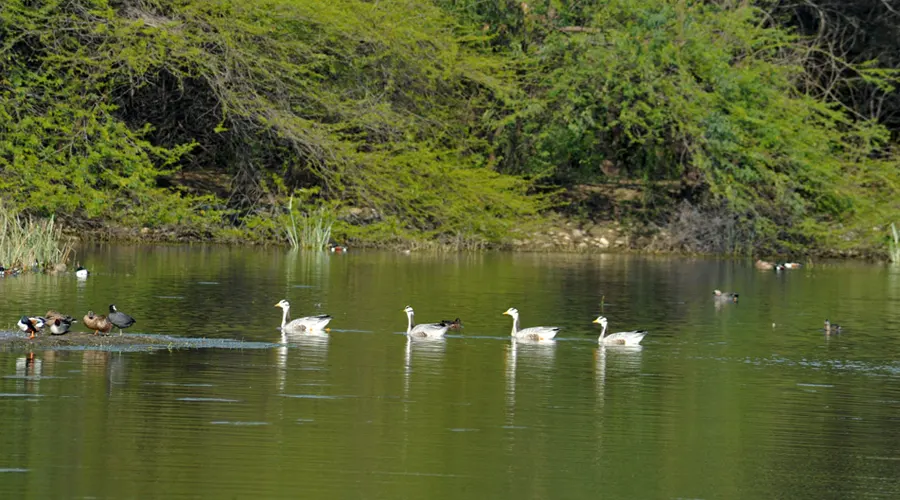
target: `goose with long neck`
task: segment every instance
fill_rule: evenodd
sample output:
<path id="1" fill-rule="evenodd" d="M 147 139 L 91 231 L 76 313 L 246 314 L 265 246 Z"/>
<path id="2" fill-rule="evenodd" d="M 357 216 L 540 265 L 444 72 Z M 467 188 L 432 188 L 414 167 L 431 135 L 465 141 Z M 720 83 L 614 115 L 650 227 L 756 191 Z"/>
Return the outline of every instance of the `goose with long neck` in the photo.
<path id="1" fill-rule="evenodd" d="M 824 327 L 823 329 L 827 335 L 839 334 L 842 330 L 842 326 L 837 324 L 831 323 L 827 318 L 824 323 Z"/>
<path id="2" fill-rule="evenodd" d="M 414 317 L 414 309 L 410 306 L 406 306 L 403 312 L 406 312 L 408 319 L 407 335 L 412 337 L 433 338 L 439 338 L 444 336 L 450 327 L 450 324 L 445 322 L 435 323 L 431 323 L 415 324 Z"/>
<path id="3" fill-rule="evenodd" d="M 600 316 L 592 322 L 602 325 L 602 331 L 598 341 L 602 345 L 611 345 L 634 346 L 639 345 L 643 338 L 648 332 L 645 330 L 638 330 L 613 333 L 607 336 L 606 333 L 608 325 L 608 320 L 604 316 Z"/>
<path id="4" fill-rule="evenodd" d="M 737 303 L 739 295 L 738 293 L 728 292 L 723 292 L 717 289 L 713 291 L 714 300 L 721 302 L 732 302 Z"/>
<path id="5" fill-rule="evenodd" d="M 532 327 L 520 330 L 519 313 L 517 309 L 511 307 L 502 314 L 509 315 L 513 318 L 513 324 L 511 334 L 512 337 L 519 340 L 526 340 L 541 341 L 552 340 L 556 336 L 561 327 L 548 327 L 544 326 Z"/>
<path id="6" fill-rule="evenodd" d="M 290 303 L 286 300 L 281 300 L 274 306 L 282 308 L 283 314 L 281 325 L 281 331 L 287 333 L 310 332 L 320 332 L 324 330 L 327 324 L 331 321 L 332 317 L 326 314 L 320 315 L 297 318 L 292 321 L 290 319 Z"/>

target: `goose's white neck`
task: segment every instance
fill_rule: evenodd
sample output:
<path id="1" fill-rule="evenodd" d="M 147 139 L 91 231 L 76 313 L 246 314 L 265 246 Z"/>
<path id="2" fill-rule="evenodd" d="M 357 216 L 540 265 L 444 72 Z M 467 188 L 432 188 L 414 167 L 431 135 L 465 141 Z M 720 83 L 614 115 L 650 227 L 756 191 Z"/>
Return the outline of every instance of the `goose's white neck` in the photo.
<path id="1" fill-rule="evenodd" d="M 414 313 L 413 311 L 409 311 L 407 312 L 408 320 L 408 326 L 407 333 L 409 334 L 412 330 L 415 325 L 414 320 Z"/>
<path id="2" fill-rule="evenodd" d="M 511 335 L 514 336 L 516 335 L 519 329 L 519 316 L 516 312 L 516 314 L 511 314 L 513 320 L 513 324 L 512 328 Z"/>
<path id="3" fill-rule="evenodd" d="M 602 324 L 602 329 L 600 339 L 602 340 L 605 336 L 605 334 L 607 330 L 607 323 L 603 323 L 605 324 Z"/>
<path id="4" fill-rule="evenodd" d="M 282 306 L 283 312 L 283 316 L 281 326 L 283 328 L 285 327 L 289 320 L 289 307 L 290 306 L 286 307 Z"/>

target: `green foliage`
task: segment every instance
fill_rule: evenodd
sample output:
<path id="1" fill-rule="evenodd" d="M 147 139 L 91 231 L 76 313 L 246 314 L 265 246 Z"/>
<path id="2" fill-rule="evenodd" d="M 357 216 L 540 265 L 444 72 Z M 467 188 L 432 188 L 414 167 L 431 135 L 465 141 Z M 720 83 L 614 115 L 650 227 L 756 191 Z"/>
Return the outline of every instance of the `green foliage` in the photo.
<path id="1" fill-rule="evenodd" d="M 889 250 L 889 254 L 892 262 L 896 263 L 900 262 L 900 233 L 897 229 L 894 223 L 891 223 L 891 233 L 892 238 L 888 244 Z"/>
<path id="2" fill-rule="evenodd" d="M 176 164 L 193 146 L 190 142 L 170 148 L 157 147 L 144 139 L 151 127 L 130 127 L 116 116 L 117 106 L 111 95 L 121 91 L 116 77 L 135 55 L 125 51 L 116 54 L 108 43 L 100 43 L 95 52 L 81 43 L 80 36 L 104 37 L 110 29 L 118 36 L 130 36 L 128 26 L 116 26 L 112 13 L 97 3 L 81 13 L 71 2 L 45 2 L 39 10 L 18 1 L 11 1 L 0 12 L 0 34 L 4 42 L 0 56 L 0 189 L 16 206 L 38 214 L 75 213 L 89 218 L 106 217 L 125 223 L 177 223 L 179 218 L 196 219 L 189 208 L 200 199 L 184 198 L 155 186 L 157 177 L 173 172 Z M 81 24 L 83 32 L 67 27 L 79 20 L 91 22 Z"/>
<path id="3" fill-rule="evenodd" d="M 532 3 L 518 12 L 525 24 L 517 36 L 531 42 L 521 81 L 531 97 L 511 114 L 498 120 L 503 158 L 500 165 L 504 172 L 540 175 L 559 185 L 606 181 L 612 173 L 650 183 L 677 179 L 696 188 L 697 202 L 719 208 L 723 200 L 743 232 L 753 235 L 752 249 L 777 250 L 817 243 L 840 247 L 842 241 L 860 242 L 860 227 L 884 220 L 885 212 L 896 213 L 897 157 L 890 153 L 887 130 L 875 123 L 856 119 L 835 102 L 797 90 L 809 76 L 798 62 L 810 50 L 803 40 L 768 24 L 764 13 L 744 2 L 734 6 L 679 0 L 611 0 L 591 6 L 589 16 L 581 5 L 571 10 L 557 2 Z M 887 74 L 865 71 L 866 77 L 888 85 Z M 574 18 L 585 25 L 567 26 Z"/>
<path id="4" fill-rule="evenodd" d="M 134 224 L 212 225 L 226 217 L 240 227 L 280 213 L 278 198 L 300 188 L 320 187 L 325 197 L 345 205 L 372 208 L 429 237 L 470 231 L 482 238 L 496 240 L 514 220 L 536 214 L 543 202 L 526 196 L 527 183 L 483 169 L 488 153 L 482 114 L 511 90 L 503 82 L 499 60 L 467 53 L 455 40 L 452 20 L 425 1 L 385 3 L 273 0 L 253 2 L 46 0 L 37 9 L 23 0 L 12 0 L 0 13 L 0 36 L 4 41 L 0 74 L 0 187 L 20 207 L 44 214 L 61 212 Z M 218 201 L 181 183 L 185 173 L 220 172 L 233 176 L 229 192 Z M 437 185 L 449 189 L 443 193 L 430 192 Z"/>
<path id="5" fill-rule="evenodd" d="M 56 225 L 53 218 L 38 220 L 28 217 L 24 217 L 4 203 L 0 203 L 0 264 L 7 268 L 20 268 L 29 267 L 37 263 L 41 266 L 51 266 L 65 263 L 72 252 L 71 244 L 63 239 L 60 227 Z"/>

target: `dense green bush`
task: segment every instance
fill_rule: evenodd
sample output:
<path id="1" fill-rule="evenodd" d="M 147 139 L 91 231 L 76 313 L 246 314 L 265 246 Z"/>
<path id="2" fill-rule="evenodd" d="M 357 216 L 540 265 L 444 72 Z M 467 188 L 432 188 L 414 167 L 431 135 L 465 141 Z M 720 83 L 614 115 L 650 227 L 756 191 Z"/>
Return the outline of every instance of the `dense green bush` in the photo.
<path id="1" fill-rule="evenodd" d="M 19 208 L 38 215 L 56 214 L 128 225 L 182 226 L 230 237 L 282 239 L 285 202 L 297 192 L 319 193 L 297 212 L 301 217 L 325 203 L 338 213 L 365 208 L 372 216 L 361 226 L 346 218 L 333 225 L 334 235 L 364 241 L 435 242 L 470 248 L 498 242 L 551 206 L 549 192 L 623 178 L 644 187 L 644 198 L 624 215 L 650 225 L 721 219 L 735 230 L 726 247 L 732 252 L 884 245 L 884 231 L 872 233 L 896 218 L 897 161 L 886 129 L 850 110 L 811 82 L 823 81 L 807 69 L 813 52 L 842 63 L 847 77 L 891 93 L 892 74 L 876 66 L 847 64 L 828 48 L 774 25 L 772 16 L 748 3 L 671 0 L 609 0 L 601 2 L 433 0 L 385 2 L 306 0 L 27 0 L 8 0 L 0 11 L 0 193 Z M 672 218 L 681 198 L 701 217 Z"/>
<path id="2" fill-rule="evenodd" d="M 536 214 L 543 201 L 526 195 L 528 183 L 481 168 L 488 148 L 474 131 L 483 128 L 481 115 L 508 91 L 500 80 L 497 60 L 467 53 L 454 40 L 450 18 L 425 2 L 391 3 L 268 0 L 257 2 L 50 0 L 38 3 L 13 0 L 0 13 L 0 36 L 3 40 L 0 97 L 0 189 L 19 206 L 40 214 L 63 213 L 140 224 L 197 224 L 228 219 L 240 225 L 248 216 L 279 215 L 281 200 L 300 188 L 320 186 L 324 197 L 346 204 L 374 209 L 412 231 L 432 236 L 471 231 L 476 237 L 497 240 L 513 222 Z M 186 174 L 226 173 L 232 180 L 226 188 L 212 194 L 182 181 Z"/>
<path id="3" fill-rule="evenodd" d="M 529 100 L 499 122 L 498 146 L 502 149 L 501 171 L 545 176 L 554 184 L 568 185 L 605 181 L 617 176 L 651 183 L 680 180 L 699 204 L 727 212 L 748 239 L 737 247 L 776 250 L 818 244 L 838 246 L 846 242 L 859 243 L 864 237 L 860 228 L 885 225 L 896 212 L 897 158 L 890 151 L 887 131 L 880 124 L 858 118 L 827 97 L 804 92 L 810 77 L 801 63 L 811 50 L 823 50 L 769 23 L 766 13 L 745 2 L 729 6 L 712 2 L 662 0 L 615 0 L 570 6 L 559 2 L 508 3 L 501 9 L 476 8 L 481 1 L 441 1 L 446 8 L 482 25 L 500 39 L 512 40 L 502 46 L 485 45 L 486 51 L 506 50 L 522 67 L 520 80 Z M 889 73 L 873 67 L 855 67 L 842 63 L 858 77 L 890 89 Z M 657 219 L 661 214 L 649 211 L 646 216 Z M 671 203 L 662 218 L 671 216 Z"/>

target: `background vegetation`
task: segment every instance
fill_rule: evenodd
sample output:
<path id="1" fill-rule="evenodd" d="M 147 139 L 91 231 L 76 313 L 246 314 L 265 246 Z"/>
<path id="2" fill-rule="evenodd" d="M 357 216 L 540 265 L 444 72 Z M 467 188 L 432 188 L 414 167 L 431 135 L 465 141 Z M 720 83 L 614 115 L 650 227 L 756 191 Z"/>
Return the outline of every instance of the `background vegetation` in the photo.
<path id="1" fill-rule="evenodd" d="M 163 227 L 205 237 L 284 241 L 299 220 L 314 226 L 328 207 L 334 237 L 361 243 L 437 243 L 469 248 L 499 243 L 556 208 L 572 218 L 622 218 L 634 229 L 668 235 L 671 248 L 740 253 L 788 251 L 885 250 L 891 221 L 896 218 L 898 103 L 894 86 L 900 18 L 887 3 L 812 0 L 802 6 L 774 1 L 607 0 L 602 2 L 433 0 L 385 2 L 298 0 L 235 1 L 231 0 L 8 0 L 0 11 L 0 193 L 12 205 L 38 217 L 56 214 L 70 224 Z M 624 185 L 639 194 L 624 201 L 602 187 Z"/>

